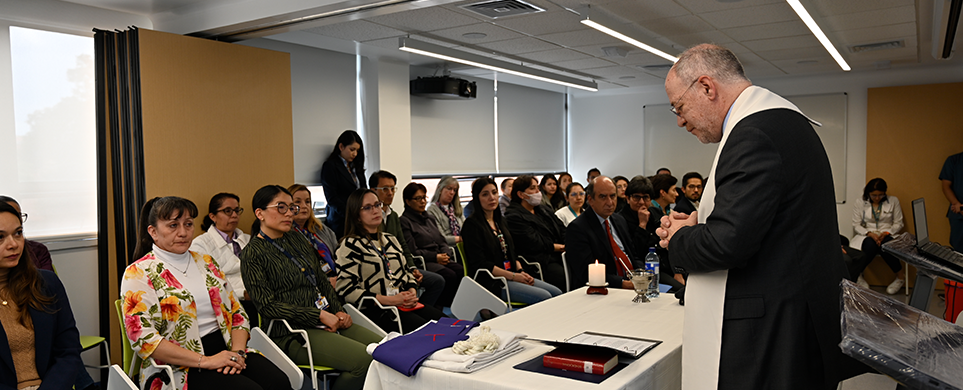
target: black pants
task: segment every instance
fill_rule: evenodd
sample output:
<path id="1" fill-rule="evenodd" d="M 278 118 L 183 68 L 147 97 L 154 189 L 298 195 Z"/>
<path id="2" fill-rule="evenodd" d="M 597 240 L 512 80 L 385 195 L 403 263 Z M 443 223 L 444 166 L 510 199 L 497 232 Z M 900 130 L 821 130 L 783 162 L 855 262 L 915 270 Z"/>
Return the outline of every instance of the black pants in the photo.
<path id="1" fill-rule="evenodd" d="M 401 318 L 401 325 L 404 333 L 410 332 L 425 324 L 431 320 L 437 320 L 445 316 L 443 312 L 431 306 L 426 305 L 418 310 L 406 312 L 399 310 L 399 314 Z M 398 326 L 391 311 L 386 310 L 382 310 L 376 307 L 369 307 L 362 310 L 362 312 L 386 332 L 398 331 Z"/>
<path id="2" fill-rule="evenodd" d="M 872 238 L 866 237 L 861 244 L 862 257 L 853 260 L 850 272 L 850 277 L 855 280 L 873 260 L 879 254 L 894 273 L 899 272 L 902 268 L 901 261 L 891 254 L 882 251 L 879 245 Z M 881 242 L 885 243 L 892 240 L 892 236 L 886 236 Z"/>
<path id="3" fill-rule="evenodd" d="M 463 266 L 459 263 L 451 262 L 446 265 L 442 265 L 436 262 L 426 262 L 427 270 L 441 275 L 445 280 L 445 284 L 443 292 L 436 302 L 436 305 L 440 307 L 450 307 L 462 277 L 465 276 Z"/>
<path id="4" fill-rule="evenodd" d="M 290 382 L 285 374 L 271 362 L 261 355 L 251 352 L 246 360 L 247 367 L 238 374 L 223 374 L 216 371 L 192 368 L 188 372 L 188 387 L 192 389 L 214 389 L 219 388 L 235 390 L 285 390 L 290 389 Z M 210 356 L 227 349 L 220 332 L 218 331 L 203 337 L 201 341 L 206 355 Z"/>

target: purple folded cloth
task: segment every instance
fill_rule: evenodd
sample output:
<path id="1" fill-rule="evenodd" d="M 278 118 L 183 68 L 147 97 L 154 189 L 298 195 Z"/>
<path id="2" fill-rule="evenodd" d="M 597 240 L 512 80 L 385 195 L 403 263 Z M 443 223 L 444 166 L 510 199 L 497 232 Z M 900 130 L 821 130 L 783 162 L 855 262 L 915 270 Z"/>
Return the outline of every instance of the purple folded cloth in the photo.
<path id="1" fill-rule="evenodd" d="M 382 344 L 373 351 L 373 358 L 378 361 L 407 376 L 413 376 L 424 360 L 436 351 L 450 347 L 456 342 L 468 339 L 468 331 L 479 324 L 477 322 L 447 318 L 442 318 L 434 323 L 430 323 L 418 330 L 402 336 L 397 337 Z"/>

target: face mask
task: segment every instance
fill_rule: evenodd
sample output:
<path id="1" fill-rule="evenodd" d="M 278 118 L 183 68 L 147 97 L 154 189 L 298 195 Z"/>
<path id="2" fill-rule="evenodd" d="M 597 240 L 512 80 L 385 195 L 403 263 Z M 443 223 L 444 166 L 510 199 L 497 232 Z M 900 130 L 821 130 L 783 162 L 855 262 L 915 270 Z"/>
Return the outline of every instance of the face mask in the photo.
<path id="1" fill-rule="evenodd" d="M 526 193 L 528 197 L 529 198 L 525 200 L 532 206 L 537 206 L 541 204 L 542 198 L 542 194 L 541 192 L 537 192 L 534 194 L 528 194 Z"/>

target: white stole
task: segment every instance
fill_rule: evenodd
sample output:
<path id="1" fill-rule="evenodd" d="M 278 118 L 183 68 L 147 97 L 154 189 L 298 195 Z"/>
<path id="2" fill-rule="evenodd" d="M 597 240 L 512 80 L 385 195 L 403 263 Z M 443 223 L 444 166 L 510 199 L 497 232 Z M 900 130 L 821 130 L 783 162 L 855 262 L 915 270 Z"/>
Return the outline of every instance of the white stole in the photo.
<path id="1" fill-rule="evenodd" d="M 700 390 L 717 389 L 721 349 L 723 315 L 728 270 L 722 270 L 705 273 L 694 273 L 689 275 L 686 286 L 682 376 L 682 388 L 686 390 Z M 723 136 L 716 152 L 698 211 L 698 223 L 704 224 L 714 208 L 714 198 L 716 193 L 715 175 L 720 155 L 735 125 L 749 115 L 769 109 L 784 108 L 802 113 L 794 104 L 766 89 L 756 86 L 750 86 L 742 92 L 732 105 L 723 132 Z M 813 124 L 821 125 L 807 117 Z"/>

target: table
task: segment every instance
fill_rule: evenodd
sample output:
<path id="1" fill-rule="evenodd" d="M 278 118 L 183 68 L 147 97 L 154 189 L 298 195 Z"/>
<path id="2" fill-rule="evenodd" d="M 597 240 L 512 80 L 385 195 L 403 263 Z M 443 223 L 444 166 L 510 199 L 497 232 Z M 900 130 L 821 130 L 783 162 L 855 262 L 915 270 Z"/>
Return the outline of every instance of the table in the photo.
<path id="1" fill-rule="evenodd" d="M 537 342 L 523 341 L 525 350 L 497 364 L 469 374 L 421 367 L 415 376 L 407 377 L 376 361 L 371 362 L 364 387 L 369 390 L 390 389 L 479 389 L 490 390 L 543 388 L 566 389 L 681 389 L 681 354 L 684 309 L 672 295 L 664 294 L 649 303 L 631 303 L 636 292 L 629 290 L 610 289 L 606 296 L 584 294 L 586 287 L 568 293 L 504 315 L 484 323 L 492 328 L 527 334 L 531 339 L 562 340 L 585 331 L 590 331 L 659 340 L 661 344 L 636 360 L 620 358 L 624 362 L 631 364 L 598 385 L 581 381 L 513 369 L 514 366 L 549 351 L 552 347 Z"/>

